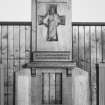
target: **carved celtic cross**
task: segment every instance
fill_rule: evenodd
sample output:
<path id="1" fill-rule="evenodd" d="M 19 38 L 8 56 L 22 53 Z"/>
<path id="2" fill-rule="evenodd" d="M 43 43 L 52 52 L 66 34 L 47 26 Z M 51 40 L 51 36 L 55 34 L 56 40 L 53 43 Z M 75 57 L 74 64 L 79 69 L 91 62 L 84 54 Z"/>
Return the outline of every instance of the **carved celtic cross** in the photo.
<path id="1" fill-rule="evenodd" d="M 45 25 L 47 28 L 47 41 L 58 41 L 57 27 L 60 25 L 65 25 L 65 16 L 59 16 L 59 14 L 57 12 L 57 5 L 53 4 L 50 4 L 47 12 L 45 15 L 46 16 L 39 16 L 38 20 L 39 18 L 39 25 Z"/>

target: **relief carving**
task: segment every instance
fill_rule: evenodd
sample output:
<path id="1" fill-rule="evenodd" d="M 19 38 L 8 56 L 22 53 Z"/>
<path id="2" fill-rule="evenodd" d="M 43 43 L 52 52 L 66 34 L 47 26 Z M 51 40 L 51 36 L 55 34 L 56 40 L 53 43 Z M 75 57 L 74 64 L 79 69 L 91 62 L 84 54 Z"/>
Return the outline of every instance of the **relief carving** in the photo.
<path id="1" fill-rule="evenodd" d="M 58 37 L 57 28 L 59 25 L 65 25 L 65 16 L 59 16 L 59 14 L 57 12 L 57 5 L 55 4 L 50 4 L 48 8 L 47 13 L 46 12 L 45 16 L 39 16 L 38 20 L 39 18 L 39 25 L 45 25 L 43 26 L 47 27 L 47 41 L 58 41 Z"/>

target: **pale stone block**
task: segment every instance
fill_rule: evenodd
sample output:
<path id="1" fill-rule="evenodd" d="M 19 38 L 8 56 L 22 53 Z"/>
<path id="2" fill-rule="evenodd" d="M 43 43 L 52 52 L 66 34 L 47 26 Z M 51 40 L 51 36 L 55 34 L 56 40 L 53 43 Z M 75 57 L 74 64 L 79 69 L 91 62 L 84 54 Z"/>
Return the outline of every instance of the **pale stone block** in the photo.
<path id="1" fill-rule="evenodd" d="M 71 105 L 90 105 L 89 100 L 89 73 L 79 68 L 75 68 L 74 70 L 73 68 L 72 75 L 72 90 L 73 94 L 72 92 L 73 96 L 72 95 L 73 103 L 72 101 L 73 104 Z"/>
<path id="2" fill-rule="evenodd" d="M 27 69 L 23 70 L 19 72 L 16 73 L 16 104 L 19 105 L 31 105 L 31 100 L 30 96 L 31 90 L 31 78 L 30 69 Z"/>

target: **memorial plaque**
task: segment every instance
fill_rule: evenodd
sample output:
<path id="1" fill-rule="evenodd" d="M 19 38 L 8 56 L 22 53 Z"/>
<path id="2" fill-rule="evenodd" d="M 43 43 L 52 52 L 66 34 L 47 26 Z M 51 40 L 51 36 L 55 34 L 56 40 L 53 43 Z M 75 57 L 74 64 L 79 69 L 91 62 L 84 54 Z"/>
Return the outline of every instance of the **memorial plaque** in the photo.
<path id="1" fill-rule="evenodd" d="M 71 0 L 37 0 L 33 0 L 32 17 L 32 49 L 34 52 L 34 54 L 38 52 L 41 53 L 49 53 L 53 52 L 57 54 L 57 52 L 59 57 L 59 51 L 61 53 L 63 52 L 65 55 L 68 51 L 69 52 L 68 56 L 70 57 L 66 58 L 65 56 L 65 59 L 67 59 L 71 60 L 72 56 L 72 30 L 71 13 Z M 62 59 L 62 56 L 60 56 L 61 57 L 57 59 Z M 51 56 L 52 57 L 53 53 Z M 49 58 L 50 60 L 50 57 Z"/>

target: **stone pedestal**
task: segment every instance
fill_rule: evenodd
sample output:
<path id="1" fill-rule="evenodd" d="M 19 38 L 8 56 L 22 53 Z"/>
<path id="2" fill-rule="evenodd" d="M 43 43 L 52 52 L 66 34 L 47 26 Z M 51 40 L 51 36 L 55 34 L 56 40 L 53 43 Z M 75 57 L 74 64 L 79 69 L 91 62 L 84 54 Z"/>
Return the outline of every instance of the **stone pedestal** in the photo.
<path id="1" fill-rule="evenodd" d="M 31 80 L 30 69 L 26 69 L 23 71 L 17 72 L 16 75 L 16 105 L 31 105 L 31 99 L 30 95 L 31 89 Z"/>
<path id="2" fill-rule="evenodd" d="M 90 105 L 89 101 L 90 103 L 89 98 L 89 73 L 81 69 L 77 68 L 75 68 L 74 70 L 73 68 L 72 77 L 72 93 L 73 95 L 72 96 L 73 100 L 72 105 Z"/>

